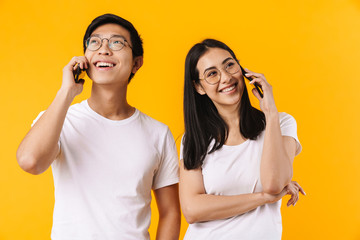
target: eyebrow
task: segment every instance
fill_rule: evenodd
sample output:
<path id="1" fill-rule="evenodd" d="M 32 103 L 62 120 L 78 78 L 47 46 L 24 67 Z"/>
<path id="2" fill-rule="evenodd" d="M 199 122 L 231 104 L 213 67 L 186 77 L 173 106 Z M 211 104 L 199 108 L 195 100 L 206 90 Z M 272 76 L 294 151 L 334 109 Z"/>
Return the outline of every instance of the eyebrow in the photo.
<path id="1" fill-rule="evenodd" d="M 224 64 L 229 60 L 233 60 L 233 58 L 231 57 L 226 58 L 225 60 L 223 60 L 221 64 L 223 65 Z M 216 69 L 216 67 L 214 66 L 207 68 L 204 70 L 204 75 L 205 73 L 205 72 L 212 69 Z"/>
<path id="2" fill-rule="evenodd" d="M 126 39 L 123 35 L 115 34 L 114 34 L 112 35 L 108 38 L 115 37 L 120 37 L 124 39 L 125 41 Z M 102 35 L 98 34 L 92 34 L 91 37 L 93 36 L 100 37 L 100 39 Z"/>

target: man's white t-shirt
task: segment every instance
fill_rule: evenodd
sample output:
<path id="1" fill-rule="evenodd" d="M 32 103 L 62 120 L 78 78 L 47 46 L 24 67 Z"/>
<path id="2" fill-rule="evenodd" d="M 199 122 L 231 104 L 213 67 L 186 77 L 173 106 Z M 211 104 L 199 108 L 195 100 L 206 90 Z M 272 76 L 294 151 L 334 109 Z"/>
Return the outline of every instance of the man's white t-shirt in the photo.
<path id="1" fill-rule="evenodd" d="M 263 131 L 256 140 L 247 140 L 242 144 L 234 146 L 229 146 L 225 145 L 220 149 L 206 156 L 202 168 L 203 179 L 206 193 L 214 195 L 235 195 L 262 192 L 262 187 L 260 179 L 260 165 L 264 139 L 265 131 Z M 190 240 L 209 240 L 214 239 L 219 240 L 223 239 L 230 240 L 280 240 L 282 233 L 282 224 L 280 208 L 281 206 L 281 200 L 275 203 L 262 205 L 253 210 L 243 214 L 225 219 L 190 224 L 188 228 L 184 239 Z M 291 136 L 296 140 L 297 144 L 296 155 L 301 152 L 301 146 L 297 137 L 297 127 L 295 119 L 291 116 L 285 113 L 279 113 L 281 132 L 283 136 Z M 181 145 L 180 159 L 183 159 L 183 145 Z M 214 142 L 210 144 L 209 151 Z"/>
<path id="2" fill-rule="evenodd" d="M 178 182 L 178 160 L 176 148 L 173 137 L 167 126 L 153 119 L 136 109 L 132 116 L 124 120 L 115 121 L 106 118 L 93 111 L 86 101 L 72 105 L 68 110 L 59 141 L 60 147 L 60 156 L 51 164 L 55 188 L 55 201 L 51 239 L 56 240 L 88 240 L 99 239 L 103 240 L 134 239 L 149 239 L 148 229 L 150 224 L 151 214 L 150 204 L 151 200 L 151 189 L 155 190 Z"/>

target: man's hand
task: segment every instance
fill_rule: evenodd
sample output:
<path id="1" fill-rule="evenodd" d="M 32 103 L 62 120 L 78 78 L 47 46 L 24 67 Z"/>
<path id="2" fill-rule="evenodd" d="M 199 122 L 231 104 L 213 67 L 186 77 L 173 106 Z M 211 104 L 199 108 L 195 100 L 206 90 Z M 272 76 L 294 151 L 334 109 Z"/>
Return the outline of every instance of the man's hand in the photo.
<path id="1" fill-rule="evenodd" d="M 60 91 L 64 91 L 67 93 L 69 93 L 72 98 L 74 98 L 81 93 L 83 89 L 84 79 L 80 79 L 79 83 L 75 83 L 74 72 L 77 68 L 83 69 L 84 70 L 88 69 L 88 60 L 83 56 L 79 56 L 77 57 L 73 57 L 69 63 L 63 68 L 63 76 L 62 85 Z"/>

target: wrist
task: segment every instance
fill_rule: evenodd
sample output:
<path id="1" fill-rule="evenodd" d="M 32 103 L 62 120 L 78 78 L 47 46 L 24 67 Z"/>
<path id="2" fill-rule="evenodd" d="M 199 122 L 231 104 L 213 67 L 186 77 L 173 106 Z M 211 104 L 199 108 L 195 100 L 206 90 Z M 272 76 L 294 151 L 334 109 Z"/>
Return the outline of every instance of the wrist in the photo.
<path id="1" fill-rule="evenodd" d="M 69 90 L 61 88 L 57 93 L 56 98 L 59 98 L 60 99 L 69 105 L 71 104 L 74 99 L 76 95 L 77 94 L 73 94 L 71 90 Z"/>
<path id="2" fill-rule="evenodd" d="M 266 122 L 274 121 L 278 122 L 279 120 L 279 114 L 275 106 L 274 108 L 265 112 L 264 112 L 266 120 Z"/>
<path id="3" fill-rule="evenodd" d="M 265 203 L 266 204 L 271 202 L 270 197 L 270 195 L 265 193 L 266 192 L 261 192 L 260 195 L 261 193 L 261 197 Z"/>

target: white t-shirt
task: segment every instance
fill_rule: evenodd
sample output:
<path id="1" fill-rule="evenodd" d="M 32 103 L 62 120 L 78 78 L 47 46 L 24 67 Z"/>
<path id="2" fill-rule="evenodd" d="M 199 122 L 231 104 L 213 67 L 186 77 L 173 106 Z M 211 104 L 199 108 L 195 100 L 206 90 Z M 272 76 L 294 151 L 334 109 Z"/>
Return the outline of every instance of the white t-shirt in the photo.
<path id="1" fill-rule="evenodd" d="M 264 139 L 265 131 L 263 131 L 256 140 L 247 140 L 242 144 L 234 146 L 229 146 L 225 145 L 220 149 L 206 156 L 202 168 L 203 179 L 206 193 L 214 195 L 235 195 L 259 192 L 262 192 L 262 187 L 260 179 L 260 165 Z M 226 219 L 190 224 L 188 228 L 184 239 L 199 240 L 209 240 L 214 239 L 219 240 L 223 239 L 230 240 L 276 240 L 281 239 L 282 231 L 282 224 L 280 208 L 281 204 L 281 199 L 277 202 L 272 204 L 266 204 L 244 214 L 232 217 Z M 295 119 L 291 116 L 285 113 L 279 113 L 280 119 L 280 127 L 283 136 L 291 136 L 296 140 L 297 144 L 296 156 L 301 150 L 301 146 L 297 137 L 297 127 Z M 181 143 L 181 149 L 180 158 L 183 159 L 182 147 Z M 214 142 L 214 140 L 210 145 L 209 150 Z"/>
<path id="2" fill-rule="evenodd" d="M 61 151 L 59 157 L 52 163 L 52 167 L 55 189 L 55 201 L 51 239 L 56 240 L 89 240 L 96 239 L 107 240 L 130 239 L 149 239 L 148 229 L 150 224 L 151 214 L 151 189 L 155 190 L 178 182 L 178 159 L 175 143 L 172 135 L 167 126 L 153 119 L 136 109 L 132 116 L 124 120 L 114 121 L 101 116 L 91 109 L 86 100 L 78 104 L 72 105 L 68 110 L 59 141 Z"/>

